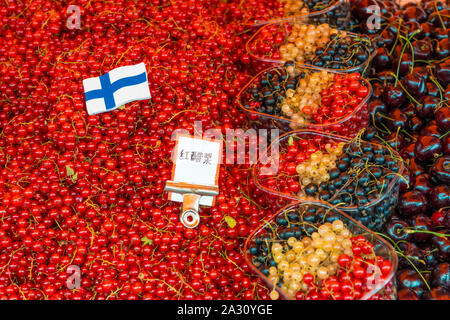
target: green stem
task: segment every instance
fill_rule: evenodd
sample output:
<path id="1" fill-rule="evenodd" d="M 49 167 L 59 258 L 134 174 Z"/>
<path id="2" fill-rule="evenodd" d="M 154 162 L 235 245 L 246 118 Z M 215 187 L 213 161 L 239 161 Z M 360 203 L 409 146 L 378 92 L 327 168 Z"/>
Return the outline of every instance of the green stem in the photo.
<path id="1" fill-rule="evenodd" d="M 406 38 L 400 35 L 398 36 L 401 38 L 405 40 L 406 40 L 407 43 L 403 46 L 402 51 L 400 56 L 399 61 L 397 68 L 396 77 L 395 86 L 397 85 L 399 72 L 400 67 L 402 60 L 402 58 L 408 44 L 412 47 L 412 45 L 410 42 L 410 41 L 416 34 L 420 32 L 420 30 L 417 30 L 413 32 L 410 37 Z M 414 53 L 414 50 L 412 48 L 412 56 Z M 413 59 L 412 63 L 414 64 L 414 56 L 411 57 L 413 57 Z M 412 69 L 411 70 L 412 72 Z"/>
<path id="2" fill-rule="evenodd" d="M 402 231 L 412 234 L 417 233 L 423 233 L 435 235 L 439 237 L 450 237 L 450 234 L 444 234 L 427 230 L 423 230 L 411 228 L 404 228 L 406 229 L 402 229 Z"/>
<path id="3" fill-rule="evenodd" d="M 417 101 L 406 89 L 401 82 L 402 81 L 398 81 L 398 76 L 392 72 L 391 73 L 395 78 L 396 79 L 395 86 L 397 85 L 397 81 L 400 86 L 405 92 L 412 101 L 418 105 L 423 105 Z"/>

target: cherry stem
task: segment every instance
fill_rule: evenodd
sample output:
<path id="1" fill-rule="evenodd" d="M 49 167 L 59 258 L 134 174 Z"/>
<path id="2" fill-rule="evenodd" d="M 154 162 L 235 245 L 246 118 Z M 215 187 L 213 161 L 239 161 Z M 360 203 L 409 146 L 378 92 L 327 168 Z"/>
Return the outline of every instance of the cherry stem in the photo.
<path id="1" fill-rule="evenodd" d="M 410 42 L 410 40 L 421 30 L 415 30 L 410 37 L 406 38 L 400 35 L 399 35 L 402 39 L 406 40 L 407 43 L 403 46 L 402 51 L 400 56 L 399 61 L 397 68 L 395 86 L 397 85 L 401 62 L 402 62 L 402 58 L 408 44 L 411 46 L 412 50 L 412 63 L 414 66 L 414 51 Z M 413 68 L 410 69 L 412 70 Z"/>
<path id="2" fill-rule="evenodd" d="M 439 237 L 449 237 L 450 235 L 450 234 L 444 234 L 427 230 L 423 230 L 414 228 L 405 228 L 401 230 L 409 234 L 419 233 L 423 233 L 435 235 Z"/>
<path id="3" fill-rule="evenodd" d="M 390 72 L 395 78 L 396 79 L 395 84 L 395 86 L 397 86 L 397 82 L 400 86 L 405 92 L 412 101 L 416 103 L 416 104 L 421 106 L 422 104 L 417 101 L 406 89 L 401 82 L 402 81 L 398 81 L 398 73 L 399 69 L 397 69 L 397 75 L 392 72 Z"/>

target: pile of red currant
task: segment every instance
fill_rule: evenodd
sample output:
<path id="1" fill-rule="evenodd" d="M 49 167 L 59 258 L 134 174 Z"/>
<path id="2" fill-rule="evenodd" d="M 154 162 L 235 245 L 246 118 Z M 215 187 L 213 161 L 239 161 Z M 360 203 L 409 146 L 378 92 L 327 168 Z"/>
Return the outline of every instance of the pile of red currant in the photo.
<path id="1" fill-rule="evenodd" d="M 194 134 L 194 121 L 200 121 L 205 131 L 211 128 L 222 130 L 247 127 L 246 118 L 235 102 L 235 95 L 251 79 L 247 68 L 249 59 L 244 46 L 250 35 L 240 23 L 242 14 L 237 1 L 226 3 L 216 0 L 133 1 L 119 0 L 112 2 L 79 0 L 81 28 L 68 29 L 67 19 L 75 17 L 67 12 L 70 1 L 38 0 L 34 1 L 11 1 L 1 6 L 0 93 L 0 299 L 269 299 L 269 292 L 243 259 L 241 244 L 251 231 L 271 212 L 261 194 L 250 181 L 249 165 L 222 165 L 219 174 L 220 190 L 215 207 L 201 209 L 201 226 L 196 229 L 186 229 L 179 221 L 180 205 L 168 201 L 163 188 L 171 176 L 172 164 L 170 157 L 174 144 L 171 137 L 175 129 L 185 129 Z M 82 79 L 102 75 L 118 66 L 146 63 L 152 100 L 128 104 L 119 110 L 89 117 L 86 111 Z M 78 289 L 73 286 L 77 275 L 80 280 Z"/>

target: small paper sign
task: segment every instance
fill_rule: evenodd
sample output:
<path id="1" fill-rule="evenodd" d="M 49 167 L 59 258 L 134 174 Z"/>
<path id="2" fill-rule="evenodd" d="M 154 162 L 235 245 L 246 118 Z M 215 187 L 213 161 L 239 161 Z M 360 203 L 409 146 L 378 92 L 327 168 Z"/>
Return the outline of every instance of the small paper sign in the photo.
<path id="1" fill-rule="evenodd" d="M 218 185 L 219 166 L 222 155 L 222 141 L 201 138 L 184 135 L 178 135 L 176 144 L 173 155 L 173 163 L 172 181 L 198 185 Z M 215 197 L 211 196 L 201 196 L 199 203 L 201 205 L 210 206 L 214 205 Z M 169 200 L 179 202 L 183 202 L 183 194 L 169 192 Z"/>

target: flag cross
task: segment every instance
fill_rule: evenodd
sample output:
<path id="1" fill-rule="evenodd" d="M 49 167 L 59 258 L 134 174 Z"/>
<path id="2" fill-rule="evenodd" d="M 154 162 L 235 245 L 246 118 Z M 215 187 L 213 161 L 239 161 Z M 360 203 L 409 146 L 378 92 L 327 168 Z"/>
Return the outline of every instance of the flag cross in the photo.
<path id="1" fill-rule="evenodd" d="M 122 78 L 112 83 L 110 79 L 109 73 L 100 76 L 99 78 L 101 86 L 101 89 L 93 90 L 85 92 L 86 101 L 93 99 L 103 98 L 104 100 L 106 109 L 109 110 L 115 108 L 114 92 L 124 87 L 136 85 L 141 83 L 146 82 L 146 73 L 142 73 L 135 76 L 128 77 Z"/>

